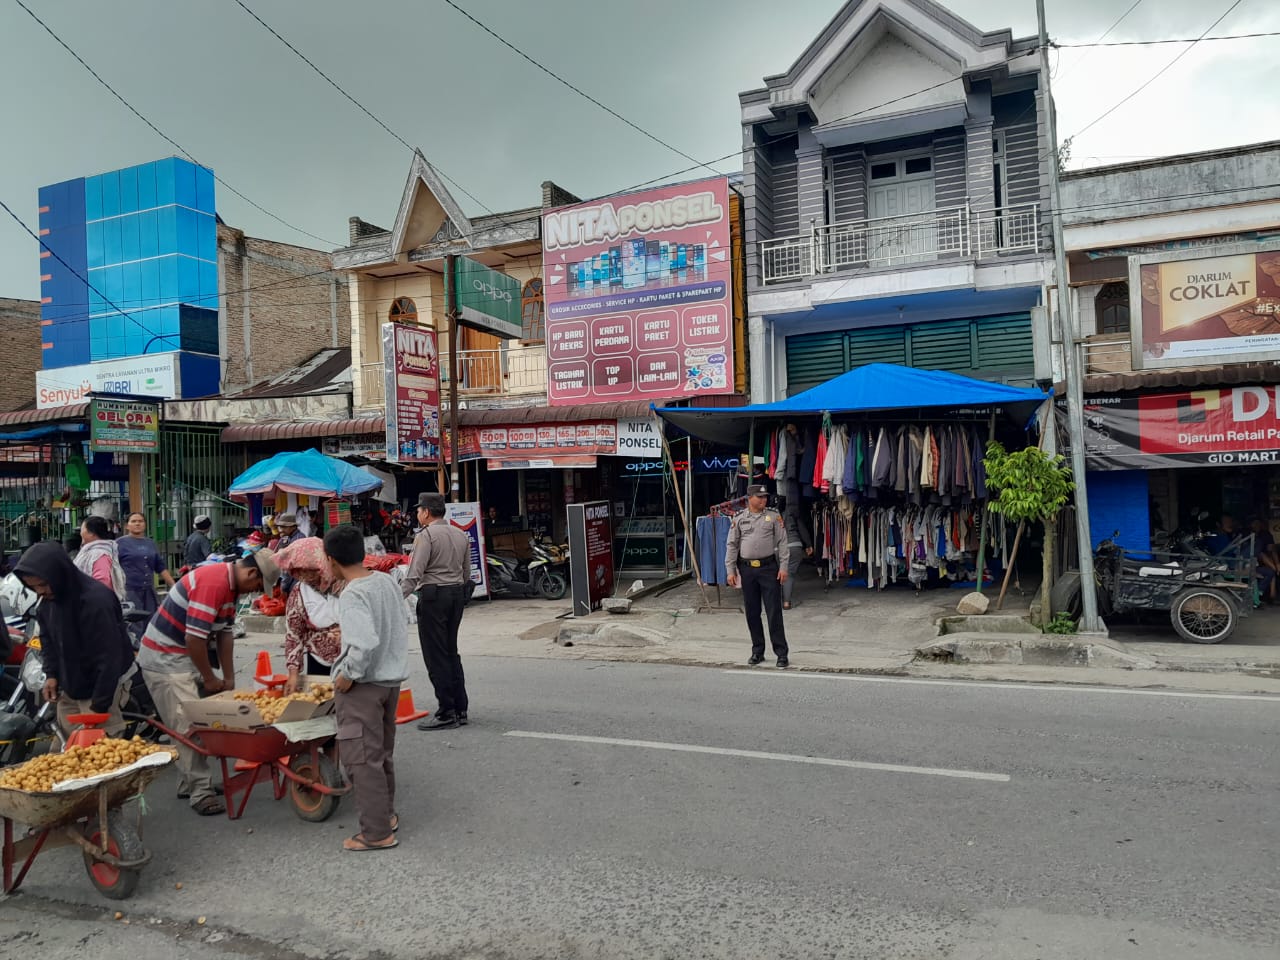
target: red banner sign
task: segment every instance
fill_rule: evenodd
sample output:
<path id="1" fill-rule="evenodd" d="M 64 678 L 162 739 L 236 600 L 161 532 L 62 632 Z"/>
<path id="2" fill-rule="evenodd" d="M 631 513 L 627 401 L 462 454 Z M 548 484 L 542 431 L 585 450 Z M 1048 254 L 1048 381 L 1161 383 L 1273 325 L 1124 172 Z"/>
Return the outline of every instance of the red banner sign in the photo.
<path id="1" fill-rule="evenodd" d="M 439 362 L 434 332 L 398 323 L 385 323 L 382 328 L 386 407 L 386 454 L 389 462 L 418 464 L 435 463 L 440 459 Z"/>
<path id="2" fill-rule="evenodd" d="M 1280 463 L 1280 386 L 1241 386 L 1124 397 L 1089 397 L 1085 403 L 1086 458 L 1091 469 L 1167 468 L 1212 465 L 1232 466 L 1241 464 Z"/>
<path id="3" fill-rule="evenodd" d="M 555 209 L 543 214 L 543 231 L 549 402 L 553 405 L 732 393 L 732 270 L 727 179 L 718 178 Z"/>

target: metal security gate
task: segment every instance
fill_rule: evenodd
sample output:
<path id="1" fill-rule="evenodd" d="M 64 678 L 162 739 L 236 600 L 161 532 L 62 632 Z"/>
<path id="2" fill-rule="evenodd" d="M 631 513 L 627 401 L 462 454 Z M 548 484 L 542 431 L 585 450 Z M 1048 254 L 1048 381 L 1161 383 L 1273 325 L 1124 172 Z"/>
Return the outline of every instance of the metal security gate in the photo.
<path id="1" fill-rule="evenodd" d="M 183 424 L 161 426 L 159 453 L 144 458 L 142 499 L 150 533 L 166 556 L 172 570 L 181 567 L 181 548 L 191 530 L 195 515 L 206 514 L 214 520 L 211 538 L 216 546 L 234 538 L 235 531 L 248 525 L 247 508 L 225 498 L 231 481 L 241 470 L 240 464 L 231 461 L 229 449 L 220 440 L 222 427 Z"/>

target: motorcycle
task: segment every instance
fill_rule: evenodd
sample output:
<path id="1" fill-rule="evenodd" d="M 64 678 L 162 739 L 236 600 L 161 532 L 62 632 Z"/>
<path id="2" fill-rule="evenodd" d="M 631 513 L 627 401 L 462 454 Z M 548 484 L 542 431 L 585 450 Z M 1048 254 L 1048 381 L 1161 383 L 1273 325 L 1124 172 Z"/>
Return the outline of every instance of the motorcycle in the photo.
<path id="1" fill-rule="evenodd" d="M 567 590 L 567 581 L 562 574 L 548 571 L 548 559 L 536 555 L 528 561 L 488 554 L 487 561 L 490 597 L 505 596 L 519 598 L 541 597 L 545 599 L 561 599 Z"/>
<path id="2" fill-rule="evenodd" d="M 20 763 L 37 753 L 47 752 L 57 743 L 61 744 L 61 737 L 57 728 L 54 705 L 44 701 L 41 693 L 46 680 L 40 655 L 40 646 L 38 638 L 33 637 L 26 647 L 13 690 L 0 710 L 0 766 Z"/>
<path id="3" fill-rule="evenodd" d="M 544 561 L 547 578 L 542 595 L 549 599 L 555 600 L 562 599 L 568 591 L 570 573 L 568 544 L 556 544 L 539 536 L 534 536 L 529 544 L 534 559 Z"/>

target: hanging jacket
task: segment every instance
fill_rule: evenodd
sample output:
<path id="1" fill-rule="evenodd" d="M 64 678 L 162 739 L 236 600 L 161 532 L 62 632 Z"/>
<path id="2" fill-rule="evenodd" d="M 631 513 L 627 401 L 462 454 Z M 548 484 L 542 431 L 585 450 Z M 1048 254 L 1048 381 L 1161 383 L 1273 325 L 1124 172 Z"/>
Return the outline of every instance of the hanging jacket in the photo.
<path id="1" fill-rule="evenodd" d="M 803 446 L 799 461 L 797 478 L 802 486 L 802 493 L 812 496 L 813 492 L 815 465 L 817 461 L 817 443 L 811 428 L 806 428 L 803 440 Z"/>
<path id="2" fill-rule="evenodd" d="M 985 449 L 976 426 L 973 430 L 973 497 L 980 499 L 987 499 L 986 470 L 984 461 Z"/>
<path id="3" fill-rule="evenodd" d="M 871 485 L 875 487 L 887 487 L 891 485 L 890 480 L 893 461 L 893 450 L 890 435 L 886 428 L 881 427 L 878 434 L 873 455 Z"/>
<path id="4" fill-rule="evenodd" d="M 787 468 L 789 464 L 789 434 L 784 428 L 778 433 L 777 453 L 775 479 L 785 481 L 787 477 Z"/>

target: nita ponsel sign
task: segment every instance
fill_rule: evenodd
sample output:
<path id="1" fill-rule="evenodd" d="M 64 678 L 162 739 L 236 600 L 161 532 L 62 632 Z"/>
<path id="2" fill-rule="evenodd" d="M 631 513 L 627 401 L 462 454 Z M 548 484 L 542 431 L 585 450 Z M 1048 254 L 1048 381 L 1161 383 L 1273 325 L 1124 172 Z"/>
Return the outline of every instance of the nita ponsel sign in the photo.
<path id="1" fill-rule="evenodd" d="M 440 426 L 439 403 L 440 370 L 435 332 L 397 323 L 384 323 L 382 329 L 386 422 L 386 454 L 388 462 L 410 464 L 436 464 L 440 457 Z"/>
<path id="2" fill-rule="evenodd" d="M 454 274 L 459 312 L 459 322 L 463 325 L 507 339 L 520 339 L 523 334 L 521 299 L 522 286 L 519 280 L 465 257 L 456 257 Z"/>

